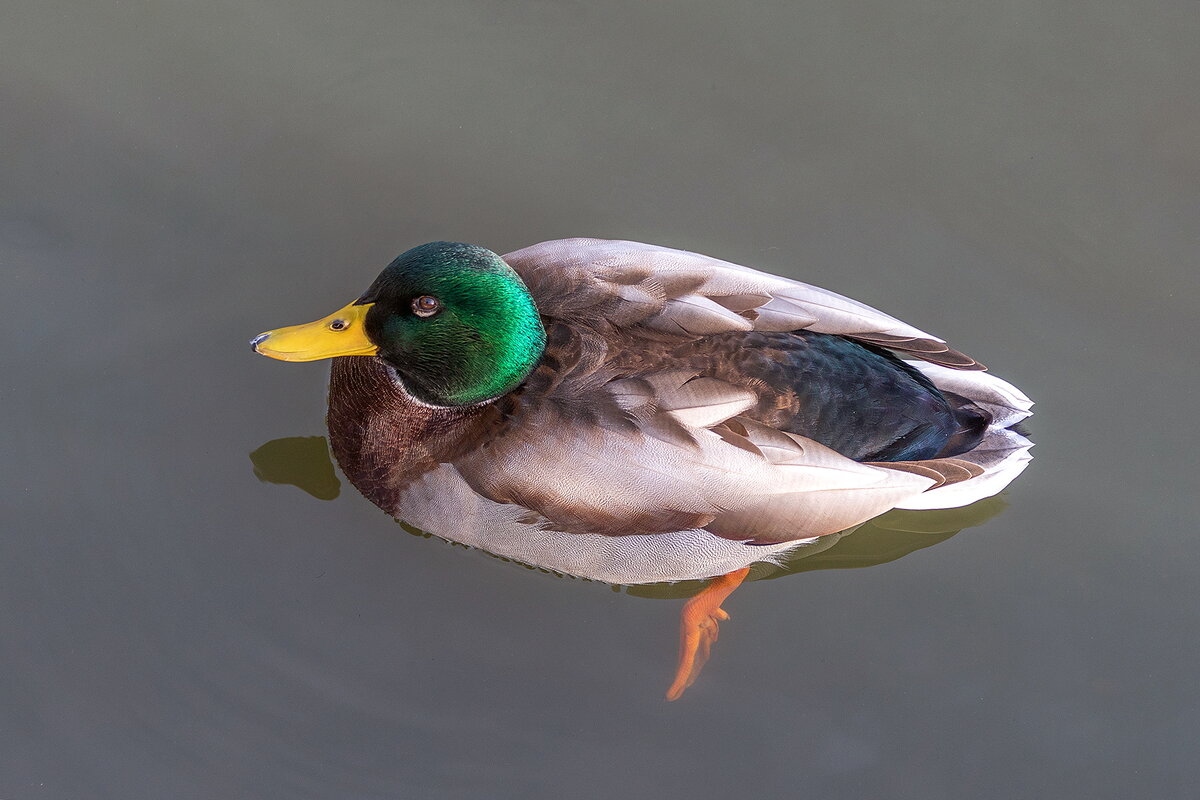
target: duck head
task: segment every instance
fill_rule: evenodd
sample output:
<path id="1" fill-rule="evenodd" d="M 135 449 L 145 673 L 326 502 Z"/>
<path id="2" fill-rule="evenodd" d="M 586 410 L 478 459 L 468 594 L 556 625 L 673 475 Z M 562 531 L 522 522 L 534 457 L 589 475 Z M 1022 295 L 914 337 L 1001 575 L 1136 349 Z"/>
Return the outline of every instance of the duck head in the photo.
<path id="1" fill-rule="evenodd" d="M 543 353 L 546 338 L 536 305 L 523 281 L 498 255 L 480 246 L 438 241 L 407 250 L 387 266 L 359 299 L 315 322 L 267 331 L 250 340 L 253 351 L 283 361 L 308 361 L 334 357 L 378 357 L 393 367 L 405 390 L 417 400 L 435 406 L 467 406 L 496 398 L 516 388 L 534 368 Z"/>

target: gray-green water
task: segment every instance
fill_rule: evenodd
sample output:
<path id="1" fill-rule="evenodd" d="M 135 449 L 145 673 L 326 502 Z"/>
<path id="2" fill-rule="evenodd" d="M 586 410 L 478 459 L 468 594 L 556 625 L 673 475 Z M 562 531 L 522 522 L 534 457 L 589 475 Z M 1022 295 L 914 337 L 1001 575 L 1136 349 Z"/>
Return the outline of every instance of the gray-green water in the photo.
<path id="1" fill-rule="evenodd" d="M 1195 400 L 1200 280 L 1200 8 L 1193 2 L 546 3 L 16 2 L 0 8 L 0 410 L 0 798 L 838 797 L 842 798 L 1193 797 L 1200 779 L 1200 629 Z M 976 356 L 1037 399 L 1035 460 L 990 519 L 889 561 L 850 549 L 824 567 L 744 586 L 725 604 L 732 617 L 702 678 L 677 704 L 660 700 L 673 664 L 679 600 L 544 575 L 404 532 L 346 486 L 333 502 L 257 478 L 248 454 L 275 438 L 321 435 L 326 366 L 271 363 L 248 352 L 246 338 L 271 326 L 315 318 L 353 298 L 396 252 L 434 238 L 475 242 L 502 252 L 546 239 L 577 235 L 636 239 L 690 249 L 818 284 L 878 306 Z"/>

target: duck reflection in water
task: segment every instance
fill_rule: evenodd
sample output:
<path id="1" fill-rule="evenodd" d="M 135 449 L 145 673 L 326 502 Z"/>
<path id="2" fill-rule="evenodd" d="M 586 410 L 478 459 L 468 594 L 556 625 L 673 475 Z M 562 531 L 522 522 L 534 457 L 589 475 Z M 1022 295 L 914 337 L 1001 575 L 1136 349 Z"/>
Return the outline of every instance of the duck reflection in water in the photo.
<path id="1" fill-rule="evenodd" d="M 819 288 L 692 253 L 630 242 L 579 239 L 547 242 L 501 257 L 478 246 L 441 242 L 416 247 L 395 259 L 359 298 L 323 320 L 262 333 L 250 342 L 256 352 L 289 362 L 333 358 L 327 419 L 332 452 L 351 484 L 382 509 L 416 528 L 517 561 L 570 575 L 627 585 L 713 579 L 686 603 L 681 623 L 679 664 L 667 698 L 675 699 L 694 681 L 727 614 L 721 605 L 756 563 L 778 564 L 815 543 L 894 509 L 954 509 L 996 494 L 1025 468 L 1031 443 L 1013 427 L 1030 414 L 1029 398 L 941 340 L 863 304 Z"/>

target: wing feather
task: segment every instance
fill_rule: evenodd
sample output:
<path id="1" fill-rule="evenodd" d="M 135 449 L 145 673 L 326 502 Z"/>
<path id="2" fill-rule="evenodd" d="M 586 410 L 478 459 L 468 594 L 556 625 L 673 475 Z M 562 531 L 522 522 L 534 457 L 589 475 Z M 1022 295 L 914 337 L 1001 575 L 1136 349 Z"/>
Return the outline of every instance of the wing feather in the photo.
<path id="1" fill-rule="evenodd" d="M 523 277 L 546 315 L 566 320 L 594 314 L 617 326 L 684 336 L 700 336 L 733 331 L 788 331 L 804 329 L 855 338 L 952 368 L 980 370 L 983 366 L 947 346 L 944 341 L 867 305 L 824 289 L 695 253 L 628 241 L 588 239 L 567 239 L 540 243 L 503 257 Z"/>

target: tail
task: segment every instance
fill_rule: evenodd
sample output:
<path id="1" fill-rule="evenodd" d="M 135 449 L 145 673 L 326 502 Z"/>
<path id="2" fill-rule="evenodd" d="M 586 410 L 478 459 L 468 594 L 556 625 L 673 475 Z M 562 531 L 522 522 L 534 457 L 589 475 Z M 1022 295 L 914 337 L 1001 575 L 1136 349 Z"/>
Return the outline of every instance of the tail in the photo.
<path id="1" fill-rule="evenodd" d="M 993 415 L 969 399 L 959 394 L 946 390 L 940 391 L 949 403 L 957 425 L 957 430 L 950 437 L 935 458 L 942 458 L 956 456 L 972 450 L 981 442 L 993 420 Z"/>
<path id="2" fill-rule="evenodd" d="M 909 365 L 919 370 L 941 391 L 954 409 L 959 428 L 939 455 L 940 463 L 952 462 L 955 474 L 943 476 L 949 479 L 897 506 L 908 509 L 929 509 L 961 507 L 998 493 L 1022 472 L 1031 459 L 1028 451 L 1034 445 L 1017 426 L 1031 415 L 1032 401 L 1013 385 L 987 372 L 956 370 L 925 362 L 909 361 Z M 956 470 L 964 465 L 960 462 L 969 462 L 971 475 L 966 478 Z"/>

